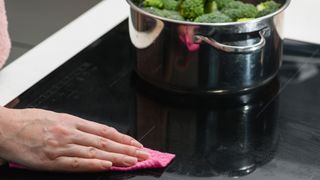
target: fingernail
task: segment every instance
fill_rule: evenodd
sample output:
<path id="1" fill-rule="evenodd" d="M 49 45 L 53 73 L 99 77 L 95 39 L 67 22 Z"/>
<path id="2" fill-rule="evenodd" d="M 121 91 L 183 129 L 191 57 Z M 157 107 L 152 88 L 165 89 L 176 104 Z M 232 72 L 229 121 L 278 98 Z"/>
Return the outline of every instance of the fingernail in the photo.
<path id="1" fill-rule="evenodd" d="M 147 152 L 142 150 L 137 150 L 137 154 L 140 160 L 145 160 L 149 158 L 150 156 L 151 155 Z"/>
<path id="2" fill-rule="evenodd" d="M 139 148 L 143 148 L 143 145 L 137 141 L 135 140 L 131 140 L 131 145 Z"/>
<path id="3" fill-rule="evenodd" d="M 108 161 L 103 161 L 102 164 L 103 168 L 108 169 L 110 169 L 111 165 L 112 167 L 112 162 Z"/>
<path id="4" fill-rule="evenodd" d="M 136 164 L 138 160 L 136 159 L 138 158 L 130 157 L 125 157 L 124 160 L 124 165 L 128 166 L 132 166 Z"/>

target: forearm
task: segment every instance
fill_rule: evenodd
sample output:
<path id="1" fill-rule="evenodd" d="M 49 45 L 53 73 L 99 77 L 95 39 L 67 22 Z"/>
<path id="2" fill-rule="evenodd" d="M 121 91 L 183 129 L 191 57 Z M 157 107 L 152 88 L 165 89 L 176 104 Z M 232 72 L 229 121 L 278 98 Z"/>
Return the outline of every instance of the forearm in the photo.
<path id="1" fill-rule="evenodd" d="M 21 130 L 23 125 L 23 121 L 19 121 L 22 119 L 23 115 L 21 111 L 23 111 L 24 110 L 20 110 L 12 109 L 0 106 L 0 158 L 7 160 L 11 158 L 7 155 L 12 151 L 11 147 L 17 142 L 16 136 L 17 136 L 19 131 Z"/>
<path id="2" fill-rule="evenodd" d="M 0 106 L 0 152 L 1 150 L 1 146 L 3 142 L 5 139 L 7 133 L 5 132 L 7 132 L 9 123 L 12 122 L 12 117 L 10 117 L 11 112 L 10 111 L 8 108 Z"/>
<path id="3" fill-rule="evenodd" d="M 0 152 L 2 148 L 1 149 L 1 145 L 4 139 L 4 134 L 5 124 L 7 124 L 7 122 L 5 122 L 9 119 L 6 117 L 8 112 L 7 113 L 7 108 L 0 106 Z"/>
<path id="4" fill-rule="evenodd" d="M 0 154 L 1 154 L 3 153 L 1 153 L 3 150 L 3 145 L 4 147 L 3 143 L 5 138 L 4 139 L 5 134 L 4 130 L 8 120 L 9 120 L 8 115 L 8 109 L 4 107 L 0 106 Z M 6 162 L 1 155 L 0 155 L 0 165 L 2 165 L 6 163 Z"/>

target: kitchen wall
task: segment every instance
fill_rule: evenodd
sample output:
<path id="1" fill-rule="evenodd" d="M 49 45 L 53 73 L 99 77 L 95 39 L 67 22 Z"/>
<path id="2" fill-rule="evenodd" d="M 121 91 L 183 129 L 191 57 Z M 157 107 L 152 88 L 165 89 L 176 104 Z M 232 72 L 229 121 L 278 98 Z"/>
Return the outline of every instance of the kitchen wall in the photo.
<path id="1" fill-rule="evenodd" d="M 6 0 L 6 6 L 9 24 L 9 31 L 11 38 L 13 47 L 7 64 L 8 64 L 35 46 L 55 32 L 101 1 L 102 0 L 24 0 Z"/>

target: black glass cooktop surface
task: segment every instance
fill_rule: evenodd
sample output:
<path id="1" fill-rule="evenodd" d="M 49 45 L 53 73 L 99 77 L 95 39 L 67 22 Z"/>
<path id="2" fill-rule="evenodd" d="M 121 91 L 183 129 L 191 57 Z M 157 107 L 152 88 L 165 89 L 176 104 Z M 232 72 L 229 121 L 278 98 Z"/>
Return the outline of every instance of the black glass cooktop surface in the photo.
<path id="1" fill-rule="evenodd" d="M 69 174 L 40 172 L 2 167 L 0 174 L 2 180 L 14 180 L 18 179 L 29 180 L 43 179 L 56 180 L 150 179 L 207 179 L 220 180 L 237 178 L 247 180 L 274 180 L 285 179 L 292 180 L 305 179 L 316 180 L 320 179 L 320 76 L 319 72 L 320 56 L 320 46 L 293 41 L 286 39 L 282 68 L 277 77 L 260 91 L 252 92 L 245 97 L 251 100 L 244 104 L 239 102 L 238 96 L 234 96 L 223 99 L 209 98 L 205 101 L 195 98 L 189 101 L 184 97 L 172 97 L 168 94 L 159 92 L 148 86 L 138 79 L 133 72 L 133 54 L 128 33 L 126 21 L 118 26 L 67 62 L 31 88 L 15 100 L 16 108 L 34 107 L 69 113 L 83 118 L 113 126 L 120 131 L 134 136 L 147 147 L 176 154 L 175 160 L 165 169 L 145 170 L 130 172 L 110 172 Z"/>

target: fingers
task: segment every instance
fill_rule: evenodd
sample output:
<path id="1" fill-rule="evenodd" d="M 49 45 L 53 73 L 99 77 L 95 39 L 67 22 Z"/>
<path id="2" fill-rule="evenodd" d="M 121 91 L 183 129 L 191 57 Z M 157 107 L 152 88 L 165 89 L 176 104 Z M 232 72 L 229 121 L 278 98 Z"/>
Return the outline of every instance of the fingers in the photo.
<path id="1" fill-rule="evenodd" d="M 101 160 L 97 159 L 89 159 L 74 157 L 60 157 L 55 160 L 55 162 L 51 166 L 47 167 L 49 170 L 69 172 L 95 172 L 100 171 L 107 170 L 111 168 L 112 164 L 110 161 Z"/>
<path id="2" fill-rule="evenodd" d="M 77 128 L 78 130 L 99 136 L 101 136 L 119 143 L 125 144 L 141 148 L 143 147 L 143 145 L 133 138 L 127 135 L 123 134 L 119 132 L 115 129 L 114 128 L 99 124 L 94 122 L 88 121 L 82 121 L 77 124 Z"/>
<path id="3" fill-rule="evenodd" d="M 103 151 L 93 147 L 89 147 L 78 145 L 70 145 L 70 147 L 63 150 L 59 152 L 59 158 L 60 156 L 69 157 L 76 157 L 88 159 L 97 159 L 112 162 L 113 165 L 118 166 L 126 167 L 135 165 L 138 161 L 137 158 L 129 156 L 123 154 L 119 154 L 110 152 Z"/>
<path id="4" fill-rule="evenodd" d="M 72 139 L 72 143 L 85 146 L 89 146 L 94 147 L 101 150 L 113 153 L 121 154 L 126 155 L 133 157 L 137 157 L 136 158 L 141 161 L 149 158 L 149 154 L 146 152 L 136 147 L 123 144 L 110 140 L 105 138 L 90 134 L 79 131 L 78 131 L 77 135 Z"/>

